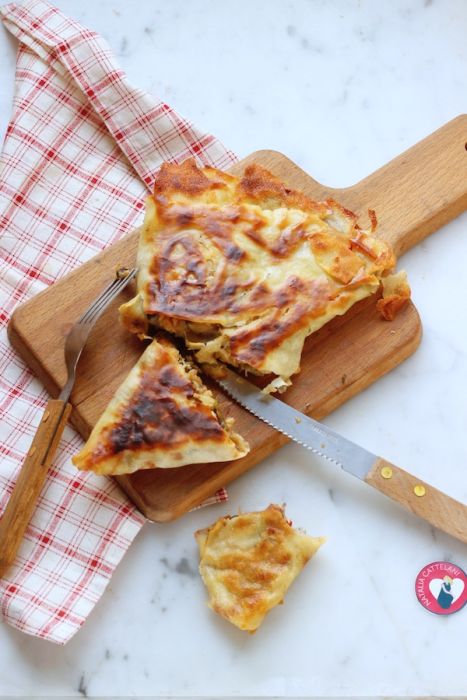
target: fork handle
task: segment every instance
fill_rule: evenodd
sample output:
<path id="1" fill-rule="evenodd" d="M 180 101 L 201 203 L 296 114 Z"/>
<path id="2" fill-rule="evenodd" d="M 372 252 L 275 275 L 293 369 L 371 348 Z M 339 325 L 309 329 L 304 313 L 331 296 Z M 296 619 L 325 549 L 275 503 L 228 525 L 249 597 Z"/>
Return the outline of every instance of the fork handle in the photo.
<path id="1" fill-rule="evenodd" d="M 47 404 L 29 450 L 23 464 L 13 491 L 0 522 L 0 579 L 4 576 L 14 561 L 26 529 L 30 521 L 45 480 L 47 472 L 59 443 L 71 410 L 71 405 L 60 400 L 50 399 Z"/>
<path id="2" fill-rule="evenodd" d="M 387 496 L 397 501 L 408 510 L 427 521 L 434 526 L 467 544 L 467 505 L 452 498 L 411 474 L 382 458 L 378 458 L 365 478 L 366 482 Z"/>

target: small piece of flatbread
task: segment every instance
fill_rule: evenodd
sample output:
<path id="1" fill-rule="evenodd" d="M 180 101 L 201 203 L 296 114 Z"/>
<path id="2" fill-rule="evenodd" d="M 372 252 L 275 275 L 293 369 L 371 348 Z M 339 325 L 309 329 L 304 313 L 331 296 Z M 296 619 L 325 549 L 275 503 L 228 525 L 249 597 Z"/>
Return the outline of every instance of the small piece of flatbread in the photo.
<path id="1" fill-rule="evenodd" d="M 259 627 L 267 613 L 282 601 L 287 590 L 309 560 L 324 542 L 325 538 L 308 536 L 295 530 L 286 519 L 283 508 L 277 505 L 271 505 L 263 511 L 246 513 L 233 517 L 228 516 L 220 519 L 210 527 L 196 532 L 195 536 L 200 550 L 200 572 L 209 594 L 209 607 L 242 630 L 253 632 Z"/>

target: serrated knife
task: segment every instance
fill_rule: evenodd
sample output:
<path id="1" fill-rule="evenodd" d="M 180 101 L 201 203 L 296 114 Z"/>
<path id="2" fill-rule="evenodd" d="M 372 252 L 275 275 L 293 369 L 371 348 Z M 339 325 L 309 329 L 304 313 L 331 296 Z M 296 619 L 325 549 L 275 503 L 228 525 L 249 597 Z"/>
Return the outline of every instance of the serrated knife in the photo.
<path id="1" fill-rule="evenodd" d="M 443 493 L 402 469 L 356 444 L 337 433 L 327 426 L 307 416 L 281 400 L 264 393 L 251 383 L 226 367 L 224 377 L 216 380 L 226 393 L 246 409 L 260 419 L 299 444 L 335 463 L 351 474 L 398 502 L 407 509 L 431 524 L 467 544 L 467 506 Z"/>

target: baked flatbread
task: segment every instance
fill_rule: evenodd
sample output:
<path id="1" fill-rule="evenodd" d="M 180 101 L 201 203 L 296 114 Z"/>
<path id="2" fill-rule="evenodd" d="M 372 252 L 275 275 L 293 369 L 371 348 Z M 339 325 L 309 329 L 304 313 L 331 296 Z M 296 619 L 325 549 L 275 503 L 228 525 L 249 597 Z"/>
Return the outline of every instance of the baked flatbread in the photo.
<path id="1" fill-rule="evenodd" d="M 324 538 L 307 536 L 292 528 L 285 516 L 283 507 L 271 505 L 263 511 L 241 514 L 235 517 L 223 517 L 210 527 L 195 533 L 200 552 L 200 572 L 209 594 L 209 606 L 220 615 L 241 629 L 252 633 L 258 628 L 267 613 L 282 601 L 287 590 L 309 560 L 324 542 Z"/>
<path id="2" fill-rule="evenodd" d="M 395 266 L 395 258 L 389 245 L 374 235 L 375 219 L 373 214 L 370 232 L 360 228 L 355 215 L 332 200 L 316 203 L 303 194 L 287 188 L 280 180 L 258 165 L 248 165 L 243 176 L 238 178 L 211 167 L 198 167 L 193 159 L 179 165 L 163 164 L 157 177 L 153 196 L 147 199 L 146 217 L 141 231 L 138 254 L 137 296 L 119 309 L 122 320 L 130 330 L 143 336 L 153 327 L 160 327 L 183 338 L 200 363 L 225 362 L 257 374 L 276 375 L 269 389 L 284 389 L 300 367 L 300 359 L 305 338 L 336 316 L 343 314 L 356 302 L 376 292 L 383 278 Z M 392 299 L 391 308 L 396 308 L 398 302 Z"/>
<path id="3" fill-rule="evenodd" d="M 95 426 L 86 444 L 72 460 L 79 469 L 93 471 L 99 474 L 119 475 L 144 469 L 181 467 L 188 464 L 234 460 L 249 452 L 249 446 L 243 438 L 232 430 L 231 420 L 223 421 L 218 413 L 215 398 L 202 382 L 198 373 L 190 363 L 181 357 L 177 349 L 165 337 L 152 341 L 116 393 Z"/>

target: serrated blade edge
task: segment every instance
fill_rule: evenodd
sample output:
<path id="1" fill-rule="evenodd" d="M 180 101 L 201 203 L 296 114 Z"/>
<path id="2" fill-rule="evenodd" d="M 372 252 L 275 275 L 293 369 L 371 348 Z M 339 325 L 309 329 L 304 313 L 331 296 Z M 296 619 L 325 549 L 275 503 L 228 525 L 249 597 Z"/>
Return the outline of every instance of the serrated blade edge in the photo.
<path id="1" fill-rule="evenodd" d="M 251 413 L 271 427 L 302 446 L 341 467 L 346 471 L 359 478 L 364 480 L 376 460 L 377 456 L 337 433 L 327 426 L 309 417 L 282 401 L 268 394 L 264 394 L 255 386 L 242 377 L 226 367 L 226 376 L 216 380 L 226 393 Z"/>

